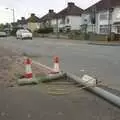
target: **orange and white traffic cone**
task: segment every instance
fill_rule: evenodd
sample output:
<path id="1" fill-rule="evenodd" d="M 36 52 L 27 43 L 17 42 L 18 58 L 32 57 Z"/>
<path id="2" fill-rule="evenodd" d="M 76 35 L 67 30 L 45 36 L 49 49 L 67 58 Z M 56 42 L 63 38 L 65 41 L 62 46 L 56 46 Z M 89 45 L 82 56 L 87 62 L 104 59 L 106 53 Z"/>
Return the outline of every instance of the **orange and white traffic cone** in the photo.
<path id="1" fill-rule="evenodd" d="M 32 79 L 33 77 L 32 70 L 31 66 L 32 62 L 29 58 L 26 58 L 24 62 L 25 66 L 25 72 L 24 77 L 28 79 Z"/>
<path id="2" fill-rule="evenodd" d="M 54 73 L 59 73 L 60 71 L 60 70 L 59 57 L 57 56 L 55 57 L 54 58 L 54 68 L 53 69 Z"/>

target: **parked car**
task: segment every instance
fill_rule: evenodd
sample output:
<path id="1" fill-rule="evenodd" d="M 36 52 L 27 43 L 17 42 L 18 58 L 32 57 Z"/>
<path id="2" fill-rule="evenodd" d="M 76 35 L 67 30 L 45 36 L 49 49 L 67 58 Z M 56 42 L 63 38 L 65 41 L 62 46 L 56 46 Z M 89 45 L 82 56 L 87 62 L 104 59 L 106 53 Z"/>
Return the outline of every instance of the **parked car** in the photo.
<path id="1" fill-rule="evenodd" d="M 17 39 L 23 39 L 21 40 L 26 39 L 31 39 L 32 41 L 32 34 L 29 30 L 25 29 L 19 29 L 18 31 L 17 29 L 16 36 Z"/>
<path id="2" fill-rule="evenodd" d="M 0 31 L 0 37 L 7 37 L 7 36 L 6 32 Z"/>

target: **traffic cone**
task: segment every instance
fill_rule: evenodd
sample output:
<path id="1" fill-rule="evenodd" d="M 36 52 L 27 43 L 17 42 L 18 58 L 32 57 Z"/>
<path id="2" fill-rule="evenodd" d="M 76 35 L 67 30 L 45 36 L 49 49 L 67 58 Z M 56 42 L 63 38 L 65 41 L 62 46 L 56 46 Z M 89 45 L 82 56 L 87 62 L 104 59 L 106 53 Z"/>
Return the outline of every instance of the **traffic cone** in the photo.
<path id="1" fill-rule="evenodd" d="M 59 58 L 60 57 L 56 56 L 54 58 L 54 66 L 53 70 L 55 73 L 59 73 L 60 71 Z"/>
<path id="2" fill-rule="evenodd" d="M 33 77 L 32 70 L 31 66 L 32 62 L 29 58 L 26 58 L 24 62 L 25 66 L 25 72 L 24 77 L 28 79 L 32 79 Z"/>

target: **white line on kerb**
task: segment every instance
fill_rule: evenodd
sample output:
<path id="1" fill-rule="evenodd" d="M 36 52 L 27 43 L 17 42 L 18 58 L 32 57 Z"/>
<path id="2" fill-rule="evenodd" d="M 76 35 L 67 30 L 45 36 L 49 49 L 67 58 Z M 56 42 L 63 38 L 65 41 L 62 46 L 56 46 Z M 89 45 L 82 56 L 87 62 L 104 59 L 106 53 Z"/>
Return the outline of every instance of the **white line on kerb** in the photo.
<path id="1" fill-rule="evenodd" d="M 40 66 L 45 68 L 51 71 L 53 71 L 53 69 L 47 66 L 40 63 L 36 61 L 31 61 L 35 64 L 40 65 Z"/>

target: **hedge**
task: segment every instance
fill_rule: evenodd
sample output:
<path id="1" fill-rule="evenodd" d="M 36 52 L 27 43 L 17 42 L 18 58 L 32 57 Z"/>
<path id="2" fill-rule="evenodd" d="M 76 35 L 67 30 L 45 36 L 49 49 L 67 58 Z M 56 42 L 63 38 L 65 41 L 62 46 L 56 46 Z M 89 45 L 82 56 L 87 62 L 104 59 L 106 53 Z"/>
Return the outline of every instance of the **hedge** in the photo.
<path id="1" fill-rule="evenodd" d="M 46 34 L 51 33 L 53 32 L 53 28 L 41 28 L 36 31 L 34 32 L 41 33 L 45 34 L 46 32 Z"/>

